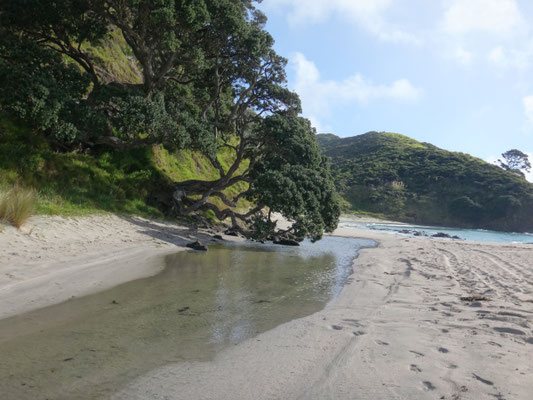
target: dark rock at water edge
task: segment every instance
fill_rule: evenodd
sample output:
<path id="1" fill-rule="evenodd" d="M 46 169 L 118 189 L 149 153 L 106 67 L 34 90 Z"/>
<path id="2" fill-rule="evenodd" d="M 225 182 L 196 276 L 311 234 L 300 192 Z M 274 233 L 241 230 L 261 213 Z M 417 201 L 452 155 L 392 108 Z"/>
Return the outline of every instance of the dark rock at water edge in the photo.
<path id="1" fill-rule="evenodd" d="M 415 230 L 403 229 L 397 232 L 399 232 L 399 233 L 412 235 L 415 236 L 427 236 L 425 232 L 417 231 Z"/>
<path id="2" fill-rule="evenodd" d="M 440 232 L 437 233 L 431 236 L 437 238 L 447 238 L 459 240 L 463 240 L 461 238 L 455 235 L 453 235 L 453 236 L 446 233 Z"/>
<path id="3" fill-rule="evenodd" d="M 416 231 L 405 229 L 403 229 L 399 231 L 399 233 L 406 234 L 414 234 L 415 232 Z"/>
<path id="4" fill-rule="evenodd" d="M 207 246 L 203 245 L 201 242 L 197 241 L 193 242 L 186 244 L 186 247 L 196 250 L 201 251 L 206 251 L 208 250 Z"/>
<path id="5" fill-rule="evenodd" d="M 432 235 L 432 237 L 439 238 L 450 238 L 450 235 L 447 234 L 442 232 L 438 232 L 438 233 Z"/>
<path id="6" fill-rule="evenodd" d="M 278 238 L 273 240 L 273 243 L 278 245 L 295 246 L 300 246 L 299 242 L 295 240 L 284 238 Z"/>

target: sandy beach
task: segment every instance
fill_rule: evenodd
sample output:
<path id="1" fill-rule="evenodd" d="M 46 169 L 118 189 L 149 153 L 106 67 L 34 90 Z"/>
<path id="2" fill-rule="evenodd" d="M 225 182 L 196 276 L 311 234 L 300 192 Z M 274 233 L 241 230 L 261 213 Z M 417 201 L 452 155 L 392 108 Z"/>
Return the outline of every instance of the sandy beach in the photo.
<path id="1" fill-rule="evenodd" d="M 167 365 L 138 378 L 114 395 L 113 399 L 491 399 L 531 399 L 533 395 L 533 244 L 491 244 L 408 237 L 354 228 L 339 228 L 334 235 L 372 239 L 380 243 L 377 248 L 363 250 L 355 262 L 354 273 L 339 296 L 320 312 L 282 325 L 221 352 L 211 362 L 185 362 Z M 110 216 L 96 216 L 87 218 L 34 217 L 20 230 L 0 225 L 0 319 L 107 288 L 126 281 L 157 273 L 163 267 L 162 256 L 182 248 L 185 243 L 196 237 L 208 242 L 208 235 L 186 227 L 141 219 Z"/>
<path id="2" fill-rule="evenodd" d="M 164 267 L 163 255 L 186 249 L 185 244 L 197 239 L 203 240 L 207 245 L 212 238 L 205 233 L 182 225 L 131 217 L 120 217 L 112 215 L 96 215 L 89 217 L 68 218 L 58 217 L 33 217 L 19 229 L 6 225 L 0 225 L 0 319 L 17 314 L 110 288 L 124 282 L 156 274 Z"/>

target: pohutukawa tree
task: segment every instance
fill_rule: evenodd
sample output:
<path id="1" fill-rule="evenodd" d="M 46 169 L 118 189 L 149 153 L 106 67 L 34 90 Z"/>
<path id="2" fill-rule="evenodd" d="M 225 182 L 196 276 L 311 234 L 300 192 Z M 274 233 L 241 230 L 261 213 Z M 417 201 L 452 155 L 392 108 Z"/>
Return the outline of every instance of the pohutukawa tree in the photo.
<path id="1" fill-rule="evenodd" d="M 499 166 L 504 169 L 513 172 L 522 177 L 526 177 L 523 171 L 527 172 L 531 172 L 531 164 L 528 155 L 519 150 L 515 149 L 512 149 L 501 154 L 503 158 L 498 160 Z"/>
<path id="2" fill-rule="evenodd" d="M 315 132 L 308 121 L 299 116 L 301 109 L 298 96 L 286 88 L 285 60 L 273 51 L 273 39 L 264 28 L 266 19 L 250 0 L 65 0 L 57 3 L 44 0 L 0 1 L 0 73 L 10 71 L 9 82 L 0 82 L 0 111 L 28 120 L 52 140 L 89 146 L 97 144 L 120 148 L 160 144 L 173 149 L 194 149 L 202 152 L 218 172 L 219 178 L 209 181 L 193 180 L 176 183 L 173 195 L 178 212 L 183 215 L 210 210 L 221 220 L 230 218 L 234 227 L 262 239 L 274 231 L 273 212 L 279 212 L 294 223 L 285 234 L 299 240 L 307 236 L 316 239 L 337 226 L 339 207 L 328 167 L 315 142 Z M 111 81 L 87 46 L 99 46 L 109 33 L 116 30 L 120 32 L 132 53 L 142 78 L 138 83 Z M 234 209 L 239 198 L 246 198 L 255 205 L 247 213 L 239 214 Z M 29 98 L 38 98 L 40 112 L 28 113 L 23 109 Z M 232 164 L 224 167 L 217 157 L 221 151 L 231 151 L 234 155 Z M 227 196 L 224 190 L 239 183 L 246 189 L 233 198 Z M 9 88 L 24 81 L 29 82 L 21 93 L 14 95 Z M 226 207 L 218 208 L 209 200 L 218 197 Z"/>

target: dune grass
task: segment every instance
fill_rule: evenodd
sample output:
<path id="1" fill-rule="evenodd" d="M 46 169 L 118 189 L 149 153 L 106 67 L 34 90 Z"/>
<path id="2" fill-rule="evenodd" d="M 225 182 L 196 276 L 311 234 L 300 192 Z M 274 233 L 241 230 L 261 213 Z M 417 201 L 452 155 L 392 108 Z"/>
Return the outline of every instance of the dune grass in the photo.
<path id="1" fill-rule="evenodd" d="M 12 188 L 13 189 L 0 191 L 0 220 L 11 224 L 19 228 L 20 228 L 25 221 L 34 213 L 36 206 L 36 192 L 32 189 L 26 189 L 17 185 Z"/>

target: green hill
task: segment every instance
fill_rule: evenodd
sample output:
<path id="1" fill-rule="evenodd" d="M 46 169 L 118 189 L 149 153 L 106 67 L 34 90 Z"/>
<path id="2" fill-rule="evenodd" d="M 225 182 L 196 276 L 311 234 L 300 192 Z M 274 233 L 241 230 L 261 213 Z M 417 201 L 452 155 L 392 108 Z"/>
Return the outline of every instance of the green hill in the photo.
<path id="1" fill-rule="evenodd" d="M 427 143 L 422 143 L 400 134 L 377 132 L 369 132 L 355 137 L 341 138 L 331 134 L 316 135 L 324 154 L 332 158 L 332 168 L 338 190 L 349 204 L 349 209 L 377 213 L 399 220 L 426 224 L 481 228 L 511 231 L 533 231 L 533 185 L 515 174 L 467 154 L 447 151 Z"/>

